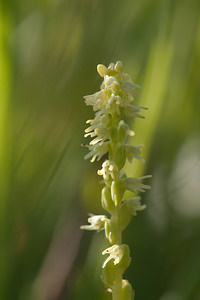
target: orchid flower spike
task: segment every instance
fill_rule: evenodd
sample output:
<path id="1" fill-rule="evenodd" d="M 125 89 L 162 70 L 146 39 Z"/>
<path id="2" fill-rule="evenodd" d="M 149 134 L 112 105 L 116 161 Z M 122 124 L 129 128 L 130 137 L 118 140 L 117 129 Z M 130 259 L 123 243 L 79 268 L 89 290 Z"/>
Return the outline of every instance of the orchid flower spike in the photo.
<path id="1" fill-rule="evenodd" d="M 135 159 L 145 163 L 145 161 L 141 156 L 141 151 L 144 145 L 134 145 L 127 143 L 127 137 L 134 137 L 134 133 L 130 128 L 126 119 L 145 118 L 142 113 L 148 109 L 146 107 L 134 105 L 135 90 L 141 87 L 134 83 L 130 75 L 123 72 L 123 65 L 121 61 L 117 61 L 116 63 L 112 63 L 107 67 L 101 64 L 97 65 L 97 71 L 103 80 L 99 91 L 84 97 L 85 103 L 93 108 L 94 113 L 94 117 L 86 122 L 90 126 L 85 131 L 85 138 L 91 137 L 89 144 L 85 146 L 90 151 L 85 155 L 85 159 L 90 159 L 91 163 L 102 160 L 102 168 L 96 173 L 103 177 L 104 184 L 101 194 L 101 202 L 103 209 L 110 215 L 93 215 L 88 218 L 89 225 L 83 225 L 80 229 L 89 230 L 104 231 L 110 246 L 101 253 L 108 256 L 102 266 L 102 279 L 108 291 L 112 293 L 112 300 L 132 300 L 134 293 L 130 281 L 123 279 L 123 275 L 131 261 L 129 245 L 122 244 L 122 233 L 130 221 L 133 216 L 136 216 L 137 212 L 141 211 L 147 207 L 141 203 L 141 198 L 137 195 L 129 199 L 124 199 L 125 192 L 129 191 L 135 194 L 150 189 L 150 185 L 142 182 L 150 178 L 150 175 L 146 175 L 139 178 L 128 177 L 123 169 L 126 161 L 131 162 Z"/>

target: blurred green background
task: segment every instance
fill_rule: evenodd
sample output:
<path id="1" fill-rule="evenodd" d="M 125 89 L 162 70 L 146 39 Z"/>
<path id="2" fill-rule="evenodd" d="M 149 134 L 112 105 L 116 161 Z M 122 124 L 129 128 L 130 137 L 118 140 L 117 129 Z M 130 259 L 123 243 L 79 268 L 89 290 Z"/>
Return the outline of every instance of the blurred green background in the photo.
<path id="1" fill-rule="evenodd" d="M 136 0 L 56 0 L 18 1 L 2 0 L 0 16 L 0 199 L 0 300 L 44 300 L 111 299 L 111 295 L 106 293 L 100 277 L 103 258 L 101 253 L 107 245 L 103 233 L 81 232 L 79 226 L 86 223 L 88 213 L 104 213 L 100 206 L 100 194 L 101 186 L 96 172 L 102 163 L 91 163 L 82 159 L 88 150 L 80 147 L 81 143 L 87 143 L 83 137 L 86 119 L 94 118 L 91 107 L 86 107 L 82 96 L 98 91 L 101 81 L 95 69 L 98 63 L 108 64 L 119 60 L 123 61 L 125 71 L 132 75 L 136 83 L 142 86 L 134 103 L 149 107 L 145 120 L 137 120 L 133 126 L 137 135 L 129 141 L 134 144 L 144 143 L 143 157 L 148 161 L 145 165 L 136 162 L 125 167 L 129 176 L 152 174 L 152 190 L 143 195 L 143 202 L 147 204 L 147 209 L 134 218 L 124 234 L 124 242 L 129 244 L 132 252 L 132 263 L 125 276 L 134 286 L 137 300 L 200 300 L 200 106 L 200 84 L 199 80 L 200 60 L 200 0 Z"/>

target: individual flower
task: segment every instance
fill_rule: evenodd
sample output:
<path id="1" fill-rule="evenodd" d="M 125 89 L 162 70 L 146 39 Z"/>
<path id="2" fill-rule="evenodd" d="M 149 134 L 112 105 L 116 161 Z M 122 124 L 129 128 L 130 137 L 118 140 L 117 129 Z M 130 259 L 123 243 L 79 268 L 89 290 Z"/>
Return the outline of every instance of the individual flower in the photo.
<path id="1" fill-rule="evenodd" d="M 106 249 L 102 252 L 102 255 L 109 254 L 108 258 L 107 258 L 103 264 L 102 269 L 103 267 L 104 269 L 108 262 L 112 260 L 114 265 L 120 264 L 120 267 L 126 269 L 128 265 L 129 265 L 131 260 L 130 255 L 130 251 L 128 245 L 125 244 L 117 245 L 116 244 Z"/>
<path id="2" fill-rule="evenodd" d="M 102 165 L 102 169 L 97 172 L 98 175 L 102 175 L 105 180 L 109 180 L 111 175 L 111 177 L 114 181 L 116 174 L 117 171 L 118 173 L 118 168 L 115 162 L 110 160 L 106 160 Z"/>
<path id="3" fill-rule="evenodd" d="M 93 120 L 89 120 L 85 123 L 89 123 L 91 125 L 85 130 L 86 134 L 85 133 L 84 137 L 91 136 L 92 138 L 95 137 L 97 137 L 89 143 L 91 144 L 89 145 L 93 145 L 99 142 L 100 141 L 104 141 L 109 138 L 109 125 L 110 119 L 108 115 L 97 113 L 94 119 Z"/>
<path id="4" fill-rule="evenodd" d="M 88 154 L 86 154 L 84 158 L 87 159 L 91 158 L 91 160 L 89 161 L 94 162 L 95 160 L 99 161 L 102 157 L 104 155 L 109 151 L 110 142 L 108 141 L 103 143 L 101 142 L 100 142 L 94 145 L 86 145 L 86 147 L 88 147 L 90 151 Z"/>
<path id="5" fill-rule="evenodd" d="M 104 215 L 94 215 L 90 217 L 89 216 L 88 221 L 91 225 L 82 225 L 80 228 L 84 230 L 97 230 L 97 232 L 98 232 L 104 229 L 105 223 L 107 221 L 108 221 L 107 217 Z"/>
<path id="6" fill-rule="evenodd" d="M 96 111 L 101 110 L 105 112 L 106 112 L 106 106 L 108 101 L 109 95 L 107 94 L 105 89 L 101 89 L 101 90 L 91 95 L 88 95 L 84 97 L 85 99 L 86 105 L 90 105 L 93 106 L 93 110 Z"/>
<path id="7" fill-rule="evenodd" d="M 123 90 L 124 90 L 126 94 L 130 94 L 133 98 L 135 95 L 135 88 L 140 88 L 140 86 L 135 84 L 135 82 L 134 84 L 129 76 L 130 79 L 128 80 L 122 80 L 121 82 L 121 86 Z"/>
<path id="8" fill-rule="evenodd" d="M 146 110 L 149 108 L 139 106 L 135 106 L 130 104 L 125 104 L 127 105 L 124 105 L 123 111 L 125 115 L 129 118 L 134 118 L 136 117 L 144 119 L 145 117 L 141 115 L 140 114 L 141 110 L 144 109 L 142 110 Z"/>
<path id="9" fill-rule="evenodd" d="M 146 205 L 141 205 L 141 198 L 139 197 L 135 197 L 130 199 L 124 199 L 126 200 L 122 201 L 122 205 L 126 205 L 129 209 L 130 213 L 133 215 L 137 215 L 137 211 L 141 211 L 145 209 L 146 207 Z"/>
<path id="10" fill-rule="evenodd" d="M 145 160 L 140 156 L 141 152 L 140 149 L 144 146 L 142 145 L 135 146 L 129 145 L 126 144 L 125 147 L 126 151 L 126 155 L 129 162 L 131 163 L 133 158 L 137 159 L 143 162 L 145 162 Z"/>
<path id="11" fill-rule="evenodd" d="M 121 185 L 125 190 L 129 190 L 133 192 L 135 192 L 137 190 L 141 192 L 145 192 L 145 189 L 150 189 L 152 188 L 148 185 L 143 184 L 141 181 L 144 179 L 145 179 L 153 177 L 151 175 L 147 175 L 139 178 L 129 178 L 131 177 L 121 178 L 120 181 Z"/>
<path id="12" fill-rule="evenodd" d="M 120 83 L 117 79 L 116 77 L 107 75 L 104 78 L 104 85 L 105 89 L 110 90 L 116 94 L 117 93 L 118 93 L 120 87 Z"/>
<path id="13" fill-rule="evenodd" d="M 122 245 L 114 245 L 106 249 L 102 252 L 102 255 L 109 254 L 109 257 L 104 261 L 106 262 L 104 262 L 102 267 L 105 268 L 106 264 L 111 260 L 113 260 L 114 265 L 118 264 L 121 260 L 123 255 L 123 250 Z"/>
<path id="14" fill-rule="evenodd" d="M 121 61 L 117 61 L 115 65 L 114 66 L 114 71 L 118 73 L 122 73 L 123 67 L 123 65 Z"/>
<path id="15" fill-rule="evenodd" d="M 123 103 L 122 98 L 118 95 L 114 95 L 116 94 L 112 93 L 108 100 L 108 103 L 106 107 L 109 113 L 117 113 L 117 115 L 120 115 L 121 114 L 120 107 L 122 107 Z"/>
<path id="16" fill-rule="evenodd" d="M 87 120 L 86 123 L 91 125 L 86 129 L 85 130 L 86 134 L 84 136 L 86 137 L 92 133 L 89 133 L 97 129 L 102 127 L 106 128 L 108 125 L 110 121 L 110 119 L 108 115 L 99 113 L 96 113 L 96 114 L 95 118 L 91 120 Z"/>
<path id="17" fill-rule="evenodd" d="M 126 138 L 129 134 L 129 136 L 133 136 L 135 135 L 134 131 L 130 130 L 129 126 L 122 120 L 121 120 L 118 125 L 118 143 L 120 144 L 124 144 L 126 140 Z"/>

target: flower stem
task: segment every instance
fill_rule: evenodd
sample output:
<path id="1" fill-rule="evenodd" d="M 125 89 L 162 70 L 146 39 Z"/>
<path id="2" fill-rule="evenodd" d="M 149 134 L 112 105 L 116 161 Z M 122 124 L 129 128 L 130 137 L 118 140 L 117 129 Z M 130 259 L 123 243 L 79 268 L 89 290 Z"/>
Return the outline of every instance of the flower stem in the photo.
<path id="1" fill-rule="evenodd" d="M 112 300 L 121 300 L 122 288 L 122 275 L 120 271 L 118 270 L 115 275 L 116 276 L 115 279 L 115 285 L 112 292 Z"/>
<path id="2" fill-rule="evenodd" d="M 119 207 L 116 207 L 114 212 L 113 213 L 111 218 L 115 224 L 117 230 L 116 231 L 116 239 L 115 244 L 116 244 L 120 245 L 122 242 L 122 231 L 120 227 L 119 222 L 120 211 Z"/>

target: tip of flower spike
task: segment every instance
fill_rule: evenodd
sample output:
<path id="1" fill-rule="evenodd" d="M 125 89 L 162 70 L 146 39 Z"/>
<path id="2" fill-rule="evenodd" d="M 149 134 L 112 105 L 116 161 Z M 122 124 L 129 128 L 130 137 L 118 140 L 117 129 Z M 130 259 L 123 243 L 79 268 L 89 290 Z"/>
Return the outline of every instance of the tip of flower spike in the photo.
<path id="1" fill-rule="evenodd" d="M 101 77 L 104 77 L 107 73 L 108 69 L 102 64 L 98 64 L 100 65 L 97 65 L 97 71 Z"/>

